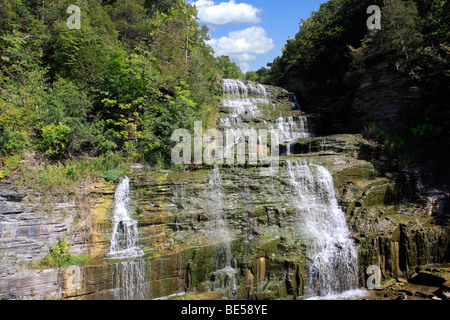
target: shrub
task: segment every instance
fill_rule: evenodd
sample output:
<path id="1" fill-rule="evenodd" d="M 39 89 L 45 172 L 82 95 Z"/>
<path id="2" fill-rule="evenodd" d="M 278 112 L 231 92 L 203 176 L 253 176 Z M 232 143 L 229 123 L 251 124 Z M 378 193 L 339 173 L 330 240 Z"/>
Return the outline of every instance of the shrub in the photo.
<path id="1" fill-rule="evenodd" d="M 58 123 L 57 125 L 52 124 L 45 126 L 42 130 L 42 138 L 38 145 L 39 149 L 43 151 L 43 155 L 51 158 L 60 157 L 66 154 L 68 143 L 70 128 L 62 123 Z"/>
<path id="2" fill-rule="evenodd" d="M 69 246 L 64 235 L 58 242 L 54 243 L 50 249 L 49 253 L 47 255 L 36 267 L 43 268 L 48 267 L 55 268 L 73 265 L 84 265 L 88 263 L 89 258 L 87 255 L 83 255 L 75 256 L 68 252 Z"/>

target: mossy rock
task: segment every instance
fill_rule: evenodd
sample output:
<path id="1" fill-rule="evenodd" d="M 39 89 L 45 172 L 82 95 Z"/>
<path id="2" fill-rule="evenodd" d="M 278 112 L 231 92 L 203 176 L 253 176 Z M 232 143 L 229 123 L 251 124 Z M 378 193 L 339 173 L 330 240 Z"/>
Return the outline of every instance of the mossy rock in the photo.
<path id="1" fill-rule="evenodd" d="M 219 259 L 218 259 L 221 254 L 221 250 L 224 249 L 219 246 L 209 246 L 201 248 L 195 250 L 191 260 L 190 266 L 189 266 L 191 274 L 192 282 L 192 286 L 195 287 L 199 285 L 203 282 L 209 279 L 211 274 L 215 271 L 225 266 L 219 266 Z"/>
<path id="2" fill-rule="evenodd" d="M 338 188 L 344 184 L 350 181 L 370 179 L 374 176 L 372 164 L 368 163 L 364 164 L 358 164 L 352 165 L 342 169 L 342 170 L 338 171 L 333 174 L 333 180 L 336 188 Z"/>
<path id="3" fill-rule="evenodd" d="M 175 296 L 168 299 L 169 300 L 192 300 L 196 301 L 205 300 L 213 301 L 222 300 L 223 298 L 222 294 L 216 291 L 212 291 L 210 292 L 187 294 L 179 296 Z"/>

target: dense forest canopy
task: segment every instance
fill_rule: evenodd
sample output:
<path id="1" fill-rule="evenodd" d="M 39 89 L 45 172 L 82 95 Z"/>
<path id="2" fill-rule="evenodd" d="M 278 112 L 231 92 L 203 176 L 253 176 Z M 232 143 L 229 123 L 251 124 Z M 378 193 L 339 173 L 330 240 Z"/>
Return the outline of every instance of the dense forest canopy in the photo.
<path id="1" fill-rule="evenodd" d="M 174 129 L 192 127 L 194 119 L 208 125 L 214 116 L 219 78 L 225 77 L 241 77 L 243 72 L 227 57 L 215 57 L 212 48 L 206 43 L 210 36 L 207 28 L 198 24 L 195 8 L 182 0 L 44 0 L 0 0 L 0 110 L 0 156 L 4 165 L 12 157 L 20 158 L 27 152 L 33 152 L 42 159 L 61 161 L 82 156 L 117 155 L 131 160 L 163 165 L 167 163 L 172 143 L 170 137 Z M 81 14 L 81 28 L 68 29 L 67 22 L 72 13 L 66 9 L 72 5 L 79 6 Z"/>
<path id="2" fill-rule="evenodd" d="M 170 140 L 173 130 L 181 128 L 192 129 L 194 120 L 202 121 L 205 127 L 214 124 L 217 112 L 220 78 L 244 78 L 241 69 L 226 56 L 215 57 L 213 50 L 208 44 L 209 34 L 207 27 L 199 25 L 195 8 L 182 0 L 43 0 L 0 0 L 0 141 L 1 177 L 9 174 L 22 158 L 32 155 L 36 160 L 63 162 L 85 156 L 127 159 L 131 162 L 145 162 L 163 167 L 170 164 L 170 152 L 174 142 Z M 340 131 L 362 133 L 369 137 L 382 141 L 393 155 L 401 157 L 405 163 L 418 164 L 428 160 L 445 158 L 444 150 L 449 148 L 450 113 L 449 108 L 450 5 L 446 0 L 331 0 L 325 3 L 306 20 L 301 20 L 296 38 L 287 40 L 283 53 L 265 68 L 247 73 L 245 79 L 284 87 L 296 93 L 305 112 L 318 112 L 324 120 L 324 127 L 335 128 L 326 121 L 341 122 Z M 400 114 L 407 127 L 391 128 L 373 119 L 360 118 L 353 108 L 355 92 L 361 85 L 361 79 L 381 62 L 389 64 L 398 74 L 408 78 L 420 87 L 421 99 L 405 102 Z M 368 18 L 367 7 L 377 4 L 382 10 L 381 30 L 368 30 L 366 23 Z M 81 28 L 68 29 L 67 22 L 71 14 L 67 9 L 71 5 L 79 6 L 81 14 Z"/>
<path id="3" fill-rule="evenodd" d="M 299 30 L 294 39 L 287 40 L 283 53 L 265 68 L 245 74 L 248 79 L 274 85 L 284 86 L 295 92 L 305 111 L 332 114 L 331 118 L 335 121 L 340 120 L 344 123 L 343 130 L 349 132 L 359 132 L 370 131 L 371 136 L 383 140 L 394 155 L 403 157 L 406 163 L 417 164 L 430 159 L 442 158 L 449 147 L 450 102 L 450 5 L 448 1 L 436 0 L 330 0 L 324 4 L 306 20 L 300 20 Z M 404 107 L 401 111 L 401 119 L 408 127 L 401 130 L 392 130 L 381 123 L 357 117 L 352 107 L 354 92 L 360 85 L 361 78 L 382 62 L 386 63 L 399 74 L 410 78 L 421 90 L 421 99 L 417 101 L 404 101 Z M 370 16 L 366 10 L 371 4 L 381 7 L 381 30 L 369 30 L 365 23 Z"/>

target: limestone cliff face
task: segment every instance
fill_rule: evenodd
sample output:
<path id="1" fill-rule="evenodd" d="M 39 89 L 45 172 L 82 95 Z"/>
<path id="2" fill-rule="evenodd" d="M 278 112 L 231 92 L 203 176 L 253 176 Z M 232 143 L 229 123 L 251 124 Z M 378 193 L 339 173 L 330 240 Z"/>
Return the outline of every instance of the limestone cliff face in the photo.
<path id="1" fill-rule="evenodd" d="M 406 101 L 417 101 L 420 97 L 420 89 L 419 85 L 408 77 L 400 74 L 393 65 L 386 62 L 382 62 L 371 67 L 364 75 L 360 82 L 360 87 L 354 92 L 353 108 L 356 113 L 364 119 L 375 120 L 391 128 L 403 128 L 405 124 L 398 112 L 403 108 Z"/>
<path id="2" fill-rule="evenodd" d="M 289 181 L 288 162 L 305 162 L 326 168 L 332 175 L 337 195 L 358 252 L 360 286 L 365 286 L 367 266 L 374 265 L 381 267 L 383 279 L 412 276 L 418 266 L 449 261 L 450 237 L 448 221 L 447 195 L 420 188 L 418 178 L 409 172 L 400 172 L 396 161 L 386 157 L 378 146 L 358 135 L 337 135 L 318 137 L 310 135 L 281 144 L 282 156 L 276 172 L 260 165 L 224 166 L 220 168 L 221 183 L 220 194 L 211 186 L 212 167 L 206 165 L 180 172 L 140 170 L 130 175 L 131 215 L 139 224 L 139 246 L 146 254 L 138 259 L 113 260 L 104 258 L 110 246 L 114 187 L 98 180 L 83 187 L 83 204 L 75 199 L 51 199 L 52 215 L 41 198 L 15 192 L 10 185 L 2 185 L 0 208 L 0 253 L 6 249 L 7 254 L 0 261 L 0 296 L 4 299 L 41 299 L 52 297 L 75 299 L 152 299 L 187 293 L 191 298 L 207 292 L 212 297 L 226 299 L 300 299 L 310 294 L 308 242 L 298 228 L 298 212 Z M 282 119 L 291 118 L 303 121 L 304 114 L 288 101 L 288 92 L 279 88 L 266 88 L 272 104 L 263 106 L 264 110 L 255 117 L 245 117 L 242 126 L 284 126 Z M 69 238 L 73 254 L 88 253 L 92 259 L 87 266 L 42 270 L 27 270 L 25 262 L 40 260 L 63 234 L 74 234 Z M 90 231 L 88 238 L 74 231 L 79 229 L 79 216 L 89 217 Z M 228 245 L 223 244 L 223 231 L 216 221 L 218 208 L 227 227 Z M 296 128 L 294 119 L 288 127 Z"/>
<path id="3" fill-rule="evenodd" d="M 99 225 L 104 218 L 109 224 L 113 192 L 112 185 L 102 182 L 92 182 L 78 190 L 73 190 L 78 196 L 55 196 L 48 198 L 36 192 L 28 192 L 20 191 L 13 185 L 3 181 L 0 187 L 0 296 L 4 299 L 42 299 L 61 296 L 64 292 L 64 270 L 52 269 L 45 270 L 39 269 L 28 269 L 29 264 L 38 263 L 49 253 L 51 247 L 64 237 L 70 245 L 70 251 L 73 255 L 86 254 L 94 256 L 105 246 L 109 246 L 109 239 L 105 238 L 109 234 L 105 233 L 99 235 L 85 230 L 91 228 L 90 224 Z"/>

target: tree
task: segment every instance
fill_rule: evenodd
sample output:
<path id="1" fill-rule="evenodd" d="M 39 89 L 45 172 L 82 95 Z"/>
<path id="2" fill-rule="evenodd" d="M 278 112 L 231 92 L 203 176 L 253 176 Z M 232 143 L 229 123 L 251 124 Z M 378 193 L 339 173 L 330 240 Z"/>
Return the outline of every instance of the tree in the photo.
<path id="1" fill-rule="evenodd" d="M 41 47 L 41 40 L 31 37 L 27 37 L 22 33 L 16 30 L 0 35 L 0 46 L 2 53 L 0 57 L 0 90 L 1 94 L 0 103 L 0 155 L 7 155 L 20 154 L 29 146 L 37 110 L 41 104 L 46 94 L 45 74 L 46 70 L 41 65 L 42 50 Z"/>
<path id="2" fill-rule="evenodd" d="M 259 82 L 259 77 L 257 73 L 258 72 L 252 71 L 248 71 L 245 75 L 245 79 L 250 81 Z"/>
<path id="3" fill-rule="evenodd" d="M 17 16 L 15 10 L 15 1 L 13 0 L 0 0 L 0 34 L 5 31 L 11 29 L 11 25 Z"/>
<path id="4" fill-rule="evenodd" d="M 224 55 L 217 57 L 218 67 L 221 72 L 223 78 L 238 79 L 243 78 L 244 74 L 240 68 L 236 63 L 232 62 L 228 56 L 222 56 Z"/>
<path id="5" fill-rule="evenodd" d="M 113 22 L 118 33 L 121 41 L 132 47 L 136 47 L 142 41 L 149 38 L 149 36 L 151 29 L 149 21 L 146 18 L 146 11 L 143 0 L 117 0 L 111 5 L 106 7 L 111 19 Z"/>
<path id="6" fill-rule="evenodd" d="M 28 148 L 41 151 L 40 155 L 58 161 L 85 154 L 115 153 L 141 161 L 145 159 L 154 163 L 168 163 L 171 143 L 169 139 L 174 128 L 192 128 L 194 119 L 204 121 L 205 125 L 213 121 L 217 103 L 215 96 L 221 75 L 212 49 L 208 44 L 208 28 L 199 26 L 195 7 L 182 0 L 49 0 L 42 1 L 28 0 L 17 1 L 0 0 L 0 93 L 0 156 L 18 155 Z M 81 29 L 69 29 L 65 23 L 69 15 L 66 11 L 70 4 L 81 8 Z"/>
<path id="7" fill-rule="evenodd" d="M 36 128 L 43 138 L 45 131 L 49 140 L 52 136 L 48 134 L 58 134 L 61 138 L 61 133 L 56 130 L 67 127 L 69 130 L 64 132 L 64 148 L 58 150 L 58 152 L 51 151 L 52 155 L 62 156 L 67 152 L 73 155 L 82 153 L 83 149 L 88 146 L 93 146 L 95 143 L 95 127 L 88 122 L 88 117 L 93 107 L 93 99 L 89 96 L 87 91 L 80 88 L 72 82 L 66 79 L 58 78 L 48 92 L 40 107 L 37 111 Z M 43 149 L 48 149 L 50 145 L 46 145 Z"/>
<path id="8" fill-rule="evenodd" d="M 255 72 L 257 73 L 259 80 L 259 82 L 263 84 L 271 84 L 272 80 L 271 81 L 271 76 L 270 69 L 264 68 L 266 67 L 262 67 L 257 71 Z"/>

